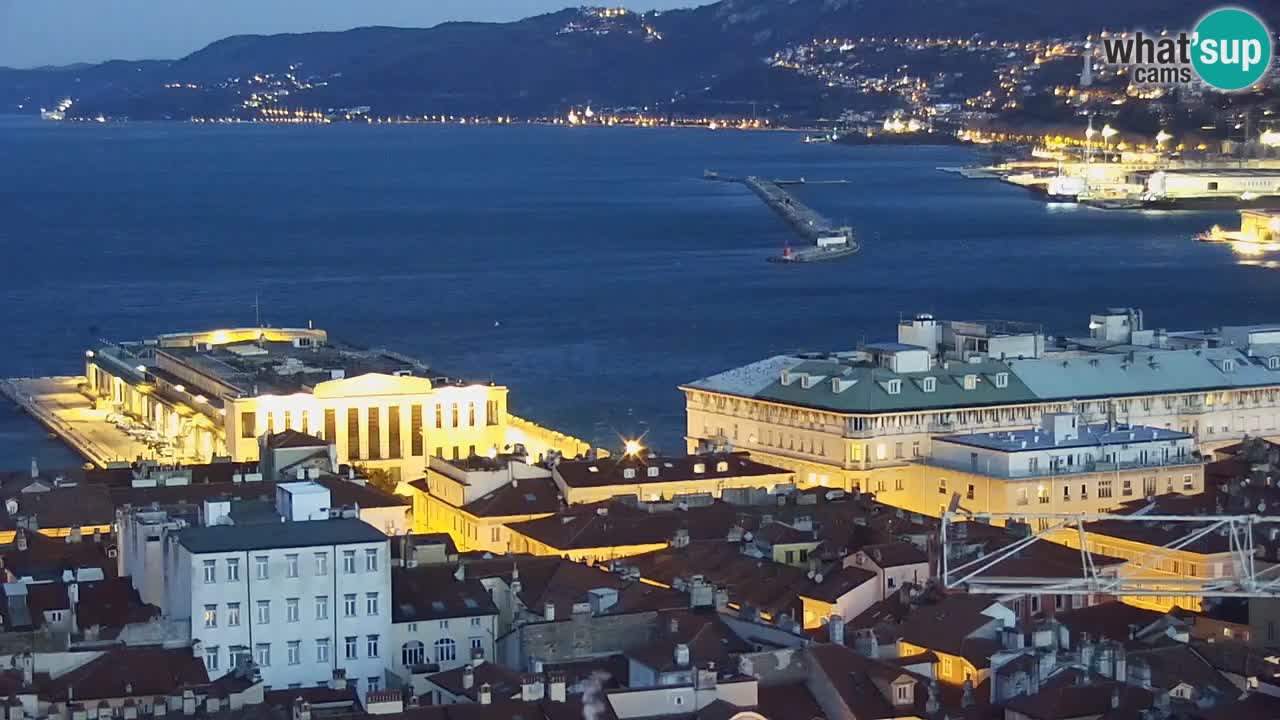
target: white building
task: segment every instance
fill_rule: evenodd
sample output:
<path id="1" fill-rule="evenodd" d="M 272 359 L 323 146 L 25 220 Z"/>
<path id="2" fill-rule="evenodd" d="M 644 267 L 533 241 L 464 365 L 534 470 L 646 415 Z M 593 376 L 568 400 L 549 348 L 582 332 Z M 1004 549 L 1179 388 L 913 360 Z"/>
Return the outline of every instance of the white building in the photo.
<path id="1" fill-rule="evenodd" d="M 464 566 L 430 565 L 414 567 L 396 567 L 392 573 L 392 671 L 406 683 L 427 664 L 436 665 L 441 672 L 467 664 L 474 657 L 494 657 L 494 643 L 498 628 L 499 609 L 482 582 L 475 578 L 466 578 Z"/>
<path id="2" fill-rule="evenodd" d="M 256 662 L 268 687 L 313 687 L 325 684 L 339 669 L 364 692 L 381 687 L 394 650 L 389 645 L 391 626 L 390 548 L 385 534 L 355 517 L 317 520 L 193 527 L 168 535 L 165 563 L 167 608 L 174 618 L 190 617 L 192 638 L 199 643 L 211 676 L 219 676 L 245 660 Z"/>

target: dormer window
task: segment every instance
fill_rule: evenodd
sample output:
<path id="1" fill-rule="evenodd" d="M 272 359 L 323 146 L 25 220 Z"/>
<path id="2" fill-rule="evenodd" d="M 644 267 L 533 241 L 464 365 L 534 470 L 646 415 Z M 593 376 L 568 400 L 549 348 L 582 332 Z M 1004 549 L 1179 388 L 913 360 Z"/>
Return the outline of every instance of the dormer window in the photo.
<path id="1" fill-rule="evenodd" d="M 636 472 L 634 468 L 625 468 L 623 471 L 623 477 L 627 479 L 631 479 L 636 476 Z"/>
<path id="2" fill-rule="evenodd" d="M 1227 373 L 1234 372 L 1235 368 L 1235 363 L 1234 359 L 1228 358 L 1223 360 L 1222 364 L 1222 368 L 1223 372 Z"/>
<path id="3" fill-rule="evenodd" d="M 976 389 L 977 381 L 978 379 L 976 375 L 972 374 L 968 374 L 963 377 L 963 388 L 968 391 Z"/>
<path id="4" fill-rule="evenodd" d="M 1273 356 L 1268 359 L 1268 368 L 1272 370 L 1280 370 L 1280 356 Z"/>
<path id="5" fill-rule="evenodd" d="M 902 386 L 902 382 L 899 378 L 887 381 L 886 386 L 887 392 L 892 395 L 896 395 L 901 393 Z"/>
<path id="6" fill-rule="evenodd" d="M 657 477 L 659 473 L 659 468 L 656 466 L 652 466 L 647 468 L 647 477 Z"/>
<path id="7" fill-rule="evenodd" d="M 914 681 L 906 678 L 901 678 L 892 684 L 893 702 L 896 706 L 910 705 L 914 704 Z"/>
<path id="8" fill-rule="evenodd" d="M 994 379 L 994 383 L 997 388 L 1006 388 L 1008 385 L 1009 374 L 1006 372 L 1000 372 L 995 375 Z"/>
<path id="9" fill-rule="evenodd" d="M 936 391 L 937 383 L 937 379 L 931 376 L 923 378 L 922 385 L 923 391 L 927 393 L 931 393 Z"/>
<path id="10" fill-rule="evenodd" d="M 728 463 L 725 461 L 721 461 L 717 463 L 716 468 L 716 472 L 728 472 Z"/>
<path id="11" fill-rule="evenodd" d="M 693 470 L 695 474 L 701 474 L 705 473 L 706 468 L 705 463 L 694 463 Z"/>

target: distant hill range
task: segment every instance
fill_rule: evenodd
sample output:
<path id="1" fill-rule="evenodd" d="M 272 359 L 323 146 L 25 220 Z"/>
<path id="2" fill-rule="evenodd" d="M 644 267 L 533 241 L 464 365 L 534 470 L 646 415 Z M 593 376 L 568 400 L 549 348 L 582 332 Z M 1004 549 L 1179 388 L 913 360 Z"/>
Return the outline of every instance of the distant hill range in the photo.
<path id="1" fill-rule="evenodd" d="M 1200 0 L 723 0 L 688 10 L 618 15 L 587 9 L 573 9 L 508 23 L 447 23 L 429 29 L 363 28 L 343 32 L 230 37 L 175 61 L 114 62 L 32 70 L 0 69 L 0 112 L 35 112 L 68 96 L 76 99 L 71 114 L 183 119 L 242 112 L 253 75 L 293 73 L 303 86 L 279 101 L 286 106 L 320 108 L 372 106 L 377 114 L 494 114 L 531 115 L 561 112 L 570 105 L 635 106 L 728 109 L 759 102 L 777 108 L 839 100 L 822 83 L 769 67 L 763 60 L 778 48 L 819 37 L 896 36 L 989 37 L 996 40 L 1079 36 L 1104 29 L 1184 29 L 1219 3 Z M 1280 27 L 1280 11 L 1273 0 L 1245 0 L 1233 3 L 1259 10 Z"/>

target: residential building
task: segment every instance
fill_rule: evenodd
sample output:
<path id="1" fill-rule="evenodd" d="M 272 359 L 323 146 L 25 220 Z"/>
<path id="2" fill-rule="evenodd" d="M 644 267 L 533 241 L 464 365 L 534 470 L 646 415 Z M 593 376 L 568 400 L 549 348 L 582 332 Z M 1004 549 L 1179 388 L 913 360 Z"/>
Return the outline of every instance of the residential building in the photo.
<path id="1" fill-rule="evenodd" d="M 385 470 L 396 480 L 420 477 L 427 455 L 456 459 L 520 444 L 536 456 L 555 451 L 573 456 L 587 451 L 584 443 L 507 414 L 507 388 L 490 383 L 470 383 L 451 378 L 423 363 L 391 351 L 359 349 L 331 341 L 325 331 L 316 329 L 237 328 L 168 334 L 146 341 L 99 345 L 85 352 L 87 388 L 98 403 L 138 417 L 180 450 L 179 455 L 206 458 L 225 455 L 238 462 L 258 459 L 260 435 L 291 429 L 333 442 L 338 462 Z"/>
<path id="2" fill-rule="evenodd" d="M 551 474 L 566 504 L 571 505 L 594 503 L 629 496 L 645 502 L 674 501 L 686 496 L 703 495 L 719 498 L 725 489 L 762 488 L 772 490 L 775 486 L 791 484 L 795 479 L 790 471 L 753 461 L 747 453 L 706 453 L 684 456 L 663 456 L 651 454 L 644 449 L 615 457 L 579 460 L 561 460 L 552 464 Z"/>
<path id="3" fill-rule="evenodd" d="M 901 324 L 897 344 L 865 346 L 857 351 L 798 356 L 777 356 L 685 384 L 688 449 L 729 446 L 750 452 L 757 461 L 796 471 L 798 483 L 885 492 L 909 481 L 912 461 L 931 456 L 933 440 L 939 436 L 1023 430 L 1038 427 L 1045 414 L 1070 413 L 1089 426 L 1108 422 L 1186 432 L 1204 449 L 1238 441 L 1245 435 L 1280 436 L 1280 326 L 1223 327 L 1207 332 L 1169 332 L 1144 328 L 1140 310 L 1114 309 L 1092 315 L 1089 336 L 1049 338 L 1033 331 L 1000 333 L 1000 325 L 944 323 L 925 315 Z"/>
<path id="4" fill-rule="evenodd" d="M 493 657 L 498 628 L 499 609 L 480 579 L 466 577 L 466 565 L 442 565 L 392 568 L 392 587 L 391 670 L 405 682 L 409 682 L 416 669 L 429 664 L 440 670 L 450 670 L 468 663 L 473 656 Z"/>
<path id="5" fill-rule="evenodd" d="M 921 586 L 931 577 L 929 557 L 913 544 L 900 542 L 866 545 L 845 559 L 845 563 L 871 572 L 875 573 L 878 589 L 878 600 L 884 600 L 899 592 L 906 585 Z M 846 615 L 847 619 L 856 615 Z"/>
<path id="6" fill-rule="evenodd" d="M 1000 634 L 1005 628 L 1014 628 L 1015 612 L 990 596 L 950 595 L 933 604 L 915 608 L 900 628 L 901 636 L 898 642 L 898 655 L 903 657 L 926 653 L 936 656 L 933 675 L 940 682 L 956 686 L 969 682 L 973 687 L 982 684 L 990 674 L 991 657 L 1001 647 Z"/>
<path id="7" fill-rule="evenodd" d="M 1041 416 L 1041 425 L 1035 429 L 939 436 L 932 439 L 930 456 L 916 461 L 918 471 L 901 484 L 877 493 L 877 500 L 918 512 L 941 515 L 955 494 L 966 511 L 977 513 L 1103 513 L 1133 499 L 1169 493 L 1196 494 L 1204 490 L 1204 464 L 1191 434 L 1143 426 L 1083 425 L 1075 415 L 1047 413 Z"/>
<path id="8" fill-rule="evenodd" d="M 215 676 L 252 660 L 269 687 L 310 686 L 326 682 L 340 669 L 364 692 L 381 687 L 396 650 L 390 645 L 392 621 L 389 544 L 384 533 L 356 518 L 209 525 L 166 532 L 164 574 L 167 612 L 174 618 L 190 618 L 191 633 L 211 674 Z"/>

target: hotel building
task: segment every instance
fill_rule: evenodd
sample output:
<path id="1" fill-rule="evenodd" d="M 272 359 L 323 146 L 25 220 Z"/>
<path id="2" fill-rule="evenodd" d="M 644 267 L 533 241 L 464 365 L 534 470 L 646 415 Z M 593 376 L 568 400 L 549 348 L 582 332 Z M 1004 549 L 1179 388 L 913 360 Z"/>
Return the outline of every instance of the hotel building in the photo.
<path id="1" fill-rule="evenodd" d="M 553 449 L 571 457 L 587 452 L 587 444 L 507 414 L 507 387 L 466 382 L 442 375 L 424 363 L 388 350 L 364 350 L 331 342 L 325 331 L 316 329 L 245 328 L 165 335 L 141 342 L 105 344 L 86 351 L 86 391 L 98 404 L 139 418 L 181 449 L 180 456 L 195 456 L 205 461 L 225 455 L 238 462 L 258 459 L 260 435 L 292 429 L 335 443 L 338 461 L 388 471 L 394 479 L 422 477 L 428 455 L 458 459 L 521 445 L 536 457 Z"/>
<path id="2" fill-rule="evenodd" d="M 913 463 L 932 455 L 934 438 L 963 434 L 1016 431 L 1038 427 L 1045 415 L 1067 413 L 1090 425 L 1111 422 L 1187 433 L 1205 450 L 1238 441 L 1246 435 L 1280 436 L 1280 325 L 1239 327 L 1179 333 L 1144 329 L 1141 310 L 1113 309 L 1091 316 L 1089 337 L 1049 337 L 1036 327 L 1017 324 L 937 321 L 925 314 L 899 324 L 898 342 L 867 345 L 855 352 L 777 356 L 686 384 L 687 441 L 690 451 L 709 446 L 747 450 L 758 461 L 794 470 L 801 484 L 866 489 L 904 485 L 918 472 Z"/>

